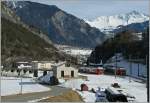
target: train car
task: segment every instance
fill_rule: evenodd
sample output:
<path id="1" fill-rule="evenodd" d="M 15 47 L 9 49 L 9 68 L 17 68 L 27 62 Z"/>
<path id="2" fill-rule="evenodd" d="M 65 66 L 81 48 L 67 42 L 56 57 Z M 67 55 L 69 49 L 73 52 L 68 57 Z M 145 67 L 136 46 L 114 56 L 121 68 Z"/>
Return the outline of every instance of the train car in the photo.
<path id="1" fill-rule="evenodd" d="M 98 75 L 104 74 L 104 68 L 102 67 L 96 67 L 90 66 L 88 67 L 81 67 L 79 70 L 80 73 L 95 74 Z"/>
<path id="2" fill-rule="evenodd" d="M 107 74 L 117 74 L 115 75 L 125 76 L 126 74 L 126 69 L 122 67 L 117 67 L 117 68 L 114 66 L 108 65 L 106 66 L 105 67 L 105 71 Z M 117 73 L 115 73 L 115 72 L 116 72 Z"/>

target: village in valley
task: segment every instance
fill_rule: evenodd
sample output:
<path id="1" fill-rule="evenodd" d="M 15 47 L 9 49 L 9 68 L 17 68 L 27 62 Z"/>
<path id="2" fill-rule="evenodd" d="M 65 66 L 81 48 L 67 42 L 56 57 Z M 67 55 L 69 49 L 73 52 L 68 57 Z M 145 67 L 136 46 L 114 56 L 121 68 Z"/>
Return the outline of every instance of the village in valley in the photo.
<path id="1" fill-rule="evenodd" d="M 111 0 L 112 2 L 105 0 L 87 0 L 86 2 L 83 0 L 73 0 L 69 1 L 63 0 L 61 4 L 59 0 L 31 0 L 27 1 L 9 0 L 5 0 L 1 2 L 1 21 L 2 33 L 1 46 L 1 79 L 1 101 L 4 102 L 86 102 L 84 103 L 93 102 L 93 103 L 100 102 L 149 102 L 149 16 L 146 11 L 147 9 L 148 0 L 131 0 L 127 2 L 126 0 Z M 139 1 L 136 4 L 135 1 Z"/>
<path id="2" fill-rule="evenodd" d="M 89 66 L 85 65 L 84 61 L 78 60 L 80 61 L 78 65 L 72 65 L 69 61 L 65 60 L 67 61 L 18 61 L 13 64 L 13 68 L 8 69 L 4 67 L 2 67 L 1 76 L 1 90 L 2 100 L 7 101 L 26 101 L 30 102 L 37 101 L 48 101 L 51 96 L 54 95 L 54 94 L 50 92 L 56 92 L 51 89 L 56 88 L 57 88 L 58 92 L 60 88 L 60 92 L 55 95 L 61 95 L 68 92 L 65 91 L 72 91 L 77 93 L 80 97 L 80 99 L 73 99 L 73 101 L 96 102 L 110 102 L 108 101 L 114 102 L 118 101 L 125 102 L 139 102 L 146 101 L 147 96 L 146 78 L 142 77 L 142 71 L 140 71 L 140 75 L 136 72 L 132 74 L 132 77 L 130 74 L 129 67 L 130 63 L 126 64 L 126 69 L 118 65 L 122 64 L 118 62 L 117 67 L 117 68 L 111 64 L 111 65 L 101 63 L 97 64 L 90 63 Z M 21 98 L 21 94 L 23 96 L 27 94 L 32 95 L 33 92 L 33 97 L 26 100 L 25 98 Z M 36 93 L 40 95 L 41 96 L 34 97 L 35 93 Z M 136 68 L 137 64 L 133 64 L 133 67 Z M 17 99 L 17 96 L 18 95 L 20 95 L 20 99 Z M 52 99 L 53 101 L 57 101 L 57 99 Z M 11 99 L 11 95 L 17 95 L 13 96 Z M 43 94 L 46 93 L 49 92 L 49 94 Z M 140 65 L 141 69 L 142 65 Z M 74 97 L 69 97 L 72 98 Z M 66 100 L 61 100 L 64 101 Z"/>

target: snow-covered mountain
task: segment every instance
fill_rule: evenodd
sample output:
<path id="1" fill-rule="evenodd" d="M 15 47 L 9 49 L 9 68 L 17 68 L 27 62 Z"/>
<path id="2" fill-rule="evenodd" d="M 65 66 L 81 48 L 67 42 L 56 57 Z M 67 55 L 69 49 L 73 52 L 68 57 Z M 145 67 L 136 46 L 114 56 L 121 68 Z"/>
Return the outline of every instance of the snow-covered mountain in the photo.
<path id="1" fill-rule="evenodd" d="M 121 14 L 110 16 L 101 16 L 93 20 L 84 20 L 93 27 L 99 28 L 101 31 L 110 31 L 117 28 L 121 26 L 125 26 L 133 23 L 141 23 L 145 21 L 148 21 L 149 20 L 149 16 L 145 14 L 141 13 L 137 11 L 131 11 L 131 12 L 123 14 Z"/>

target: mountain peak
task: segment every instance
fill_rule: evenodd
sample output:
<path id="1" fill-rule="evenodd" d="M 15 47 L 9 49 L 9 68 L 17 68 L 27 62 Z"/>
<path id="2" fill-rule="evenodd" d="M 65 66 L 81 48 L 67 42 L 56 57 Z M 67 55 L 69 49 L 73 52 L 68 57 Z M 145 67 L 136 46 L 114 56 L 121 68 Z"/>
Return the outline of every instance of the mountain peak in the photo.
<path id="1" fill-rule="evenodd" d="M 112 30 L 113 29 L 118 28 L 116 27 L 120 25 L 125 26 L 129 24 L 135 23 L 139 23 L 149 20 L 149 16 L 148 16 L 143 13 L 139 12 L 135 10 L 132 11 L 128 13 L 120 14 L 119 14 L 111 16 L 102 16 L 95 18 L 97 19 L 92 20 L 88 21 L 90 20 L 84 20 L 92 26 L 98 28 L 102 31 L 106 29 L 110 29 L 110 26 Z"/>
<path id="2" fill-rule="evenodd" d="M 130 12 L 125 15 L 132 16 L 141 16 L 142 17 L 147 15 L 143 13 L 135 10 L 134 10 Z"/>
<path id="3" fill-rule="evenodd" d="M 139 11 L 134 10 L 129 13 L 131 14 L 142 14 L 138 12 Z"/>

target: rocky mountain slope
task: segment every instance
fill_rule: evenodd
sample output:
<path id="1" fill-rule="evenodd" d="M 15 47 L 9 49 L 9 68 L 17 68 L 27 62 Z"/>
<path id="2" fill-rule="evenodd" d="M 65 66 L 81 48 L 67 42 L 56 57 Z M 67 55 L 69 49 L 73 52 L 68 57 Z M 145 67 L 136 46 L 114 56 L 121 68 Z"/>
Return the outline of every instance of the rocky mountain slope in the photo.
<path id="1" fill-rule="evenodd" d="M 0 3 L 2 4 L 1 7 L 2 8 L 1 13 L 2 17 L 13 22 L 14 23 L 16 23 L 23 26 L 25 28 L 32 32 L 34 34 L 38 36 L 42 39 L 44 39 L 47 43 L 52 44 L 51 40 L 49 39 L 47 35 L 45 35 L 45 33 L 38 29 L 34 27 L 28 25 L 21 21 L 19 16 L 18 16 L 9 8 L 8 8 L 4 2 Z"/>
<path id="2" fill-rule="evenodd" d="M 23 61 L 24 60 L 63 60 L 68 59 L 75 60 L 75 58 L 73 58 L 70 56 L 59 52 L 57 48 L 55 48 L 51 42 L 47 41 L 42 37 L 39 37 L 45 34 L 39 34 L 41 33 L 37 32 L 35 28 L 30 28 L 26 25 L 21 22 L 18 16 L 15 15 L 9 8 L 5 7 L 6 6 L 2 4 L 2 8 L 1 27 L 2 32 L 1 39 L 1 61 L 2 65 L 7 66 L 11 66 L 12 62 L 19 60 Z"/>
<path id="3" fill-rule="evenodd" d="M 46 5 L 33 2 L 25 1 L 16 1 L 18 2 L 12 1 L 6 1 L 8 2 L 4 2 L 7 6 L 8 7 L 14 11 L 20 18 L 23 22 L 33 27 L 35 27 L 41 30 L 46 33 L 50 40 L 52 40 L 53 43 L 61 44 L 65 44 L 74 46 L 85 47 L 94 47 L 98 44 L 100 44 L 104 41 L 105 37 L 105 35 L 97 29 L 92 27 L 83 20 L 76 17 L 72 15 L 67 13 L 64 11 L 53 5 Z"/>
<path id="4" fill-rule="evenodd" d="M 35 35 L 31 32 L 17 24 L 14 23 L 10 21 L 5 19 L 6 18 L 2 18 L 2 36 L 1 47 L 2 63 L 12 62 L 13 61 L 17 58 L 22 57 L 24 57 L 28 59 L 32 58 L 32 60 L 53 60 L 57 58 L 56 55 L 60 55 L 57 53 L 57 49 L 51 45 L 47 43 L 42 39 Z"/>

